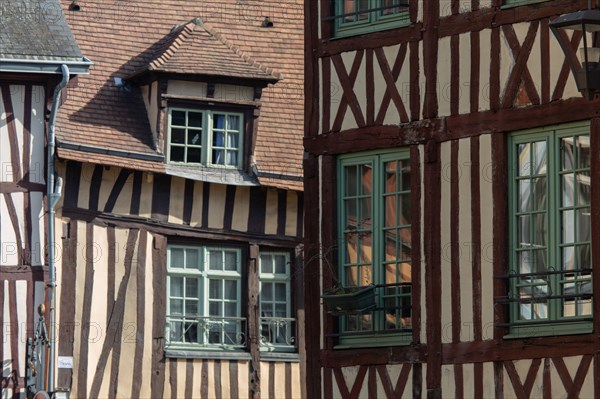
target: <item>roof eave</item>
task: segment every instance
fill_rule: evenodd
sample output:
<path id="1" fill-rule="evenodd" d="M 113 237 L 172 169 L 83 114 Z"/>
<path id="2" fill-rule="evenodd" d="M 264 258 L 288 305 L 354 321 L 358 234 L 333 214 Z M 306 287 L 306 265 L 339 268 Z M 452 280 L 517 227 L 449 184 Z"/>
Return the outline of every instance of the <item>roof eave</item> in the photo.
<path id="1" fill-rule="evenodd" d="M 89 74 L 89 69 L 93 62 L 84 56 L 81 61 L 65 60 L 44 60 L 24 59 L 0 58 L 0 72 L 24 73 L 41 74 L 62 74 L 61 65 L 68 65 L 70 74 L 74 75 L 85 74 Z"/>

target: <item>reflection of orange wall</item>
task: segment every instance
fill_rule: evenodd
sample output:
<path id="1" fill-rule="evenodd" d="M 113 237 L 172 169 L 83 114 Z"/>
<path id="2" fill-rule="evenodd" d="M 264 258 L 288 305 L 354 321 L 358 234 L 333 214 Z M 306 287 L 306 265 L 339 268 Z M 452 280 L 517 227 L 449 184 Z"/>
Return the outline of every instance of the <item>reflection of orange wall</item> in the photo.
<path id="1" fill-rule="evenodd" d="M 351 13 L 354 11 L 354 0 L 345 0 L 344 5 L 344 11 L 346 14 Z"/>

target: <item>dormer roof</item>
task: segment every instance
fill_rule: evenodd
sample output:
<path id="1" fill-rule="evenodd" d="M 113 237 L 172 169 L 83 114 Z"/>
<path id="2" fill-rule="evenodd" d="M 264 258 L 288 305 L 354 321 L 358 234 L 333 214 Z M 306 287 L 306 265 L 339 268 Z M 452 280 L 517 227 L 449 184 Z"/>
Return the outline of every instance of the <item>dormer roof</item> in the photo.
<path id="1" fill-rule="evenodd" d="M 0 72 L 62 73 L 59 64 L 68 64 L 74 73 L 87 73 L 91 62 L 84 57 L 66 21 L 58 0 L 3 0 L 0 12 Z"/>
<path id="2" fill-rule="evenodd" d="M 147 71 L 214 77 L 222 77 L 257 80 L 269 82 L 275 82 L 280 79 L 269 69 L 251 58 L 213 29 L 199 18 L 195 18 L 185 23 L 174 27 L 165 38 L 146 67 L 134 74 L 134 77 Z"/>

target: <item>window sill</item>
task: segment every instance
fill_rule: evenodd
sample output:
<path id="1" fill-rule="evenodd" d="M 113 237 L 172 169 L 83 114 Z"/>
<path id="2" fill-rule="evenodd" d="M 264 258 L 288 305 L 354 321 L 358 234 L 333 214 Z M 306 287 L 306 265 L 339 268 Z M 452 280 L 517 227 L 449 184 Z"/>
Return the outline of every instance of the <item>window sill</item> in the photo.
<path id="1" fill-rule="evenodd" d="M 167 349 L 165 351 L 165 357 L 170 358 L 197 359 L 211 359 L 234 360 L 251 360 L 251 357 L 249 353 L 241 351 L 230 351 L 208 350 Z"/>
<path id="2" fill-rule="evenodd" d="M 350 336 L 339 336 L 340 343 L 332 349 L 339 350 L 361 348 L 391 347 L 394 346 L 407 346 L 412 344 L 412 333 L 389 333 L 385 334 L 358 334 Z"/>
<path id="3" fill-rule="evenodd" d="M 326 40 L 335 41 L 345 39 L 352 39 L 358 36 L 366 36 L 377 33 L 396 29 L 400 29 L 409 27 L 413 24 L 409 21 L 408 21 L 391 24 L 388 22 L 381 24 L 383 26 L 377 26 L 377 24 L 373 24 L 368 27 L 346 28 L 347 29 L 338 30 L 330 37 Z M 546 0 L 539 0 L 542 1 L 548 1 Z"/>
<path id="4" fill-rule="evenodd" d="M 175 176 L 193 180 L 200 181 L 223 184 L 227 184 L 241 186 L 258 186 L 259 184 L 255 176 L 253 176 L 241 170 L 229 168 L 223 168 L 207 167 L 199 165 L 198 166 L 194 166 L 183 164 L 165 164 L 165 171 L 167 175 Z"/>
<path id="5" fill-rule="evenodd" d="M 504 9 L 508 9 L 521 6 L 532 5 L 547 2 L 550 0 L 523 0 L 521 1 L 516 1 L 512 3 L 506 4 L 504 4 L 499 8 Z"/>
<path id="6" fill-rule="evenodd" d="M 273 352 L 266 352 L 260 351 L 260 360 L 267 362 L 300 362 L 300 358 L 298 353 Z"/>
<path id="7" fill-rule="evenodd" d="M 502 338 L 506 339 L 516 339 L 538 337 L 544 337 L 566 335 L 573 335 L 588 334 L 593 332 L 593 325 L 591 321 L 575 321 L 571 322 L 566 322 L 551 324 L 539 325 L 515 326 L 511 328 L 509 333 Z"/>

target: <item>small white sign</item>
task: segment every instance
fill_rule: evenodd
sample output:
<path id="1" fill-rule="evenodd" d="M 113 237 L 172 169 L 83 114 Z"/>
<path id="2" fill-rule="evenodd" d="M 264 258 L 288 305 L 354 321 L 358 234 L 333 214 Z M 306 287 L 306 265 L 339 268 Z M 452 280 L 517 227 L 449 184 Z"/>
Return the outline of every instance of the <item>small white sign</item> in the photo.
<path id="1" fill-rule="evenodd" d="M 73 357 L 71 356 L 58 356 L 58 360 L 57 364 L 59 369 L 72 369 L 73 367 Z"/>

